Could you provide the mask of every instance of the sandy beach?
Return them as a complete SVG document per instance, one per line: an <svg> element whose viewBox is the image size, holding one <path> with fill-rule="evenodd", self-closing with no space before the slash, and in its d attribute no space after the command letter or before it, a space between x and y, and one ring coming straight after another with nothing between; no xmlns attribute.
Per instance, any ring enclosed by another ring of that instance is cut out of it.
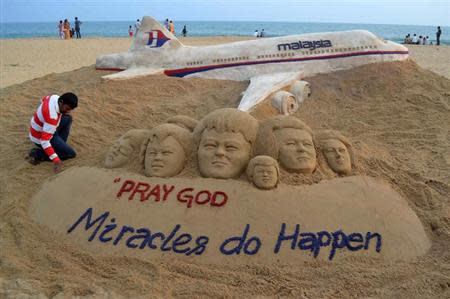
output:
<svg viewBox="0 0 450 299"><path fill-rule="evenodd" d="M399 193L418 217L432 245L425 255L404 261L395 261L378 258L350 257L331 262L323 260L297 261L280 265L229 265L199 264L191 260L166 259L150 261L124 256L101 256L84 250L76 244L66 242L62 234L34 222L28 214L33 197L47 180L54 177L51 162L32 166L24 160L31 146L27 133L30 119L40 98L49 93L60 94L70 89L80 97L80 105L73 114L74 122L69 142L77 151L77 158L64 162L64 169L75 167L102 167L108 149L118 137L128 130L136 128L151 128L180 113L199 120L214 109L237 106L242 92L247 88L248 82L150 76L124 81L105 81L100 78L105 74L93 68L97 55L126 51L132 40L103 38L62 41L54 39L29 39L1 40L0 149L0 297L13 298L298 298L450 298L450 46L410 46L411 60L367 65L348 70L306 78L314 92L295 114L314 130L333 129L343 131L354 144L360 173L383 182ZM185 45L208 45L244 39L231 37L183 38ZM269 103L264 103L251 113L260 121L274 115Z"/></svg>

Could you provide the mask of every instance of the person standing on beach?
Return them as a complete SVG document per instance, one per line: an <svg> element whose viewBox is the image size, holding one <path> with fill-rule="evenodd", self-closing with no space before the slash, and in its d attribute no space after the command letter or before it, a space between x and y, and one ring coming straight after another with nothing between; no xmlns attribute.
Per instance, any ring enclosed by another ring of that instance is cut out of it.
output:
<svg viewBox="0 0 450 299"><path fill-rule="evenodd" d="M166 20L164 22L164 26L168 31L169 29L169 21L166 17Z"/></svg>
<svg viewBox="0 0 450 299"><path fill-rule="evenodd" d="M32 149L29 153L28 160L31 164L36 165L43 161L52 161L55 173L60 172L62 167L62 160L70 159L76 157L76 152L67 143L72 122L72 117L69 113L78 106L78 99L75 94L68 92L60 96L56 95L50 95L43 97L39 106L30 121L29 138L37 147Z"/></svg>
<svg viewBox="0 0 450 299"><path fill-rule="evenodd" d="M182 30L182 36L185 37L186 37L187 33L187 29L185 24Z"/></svg>
<svg viewBox="0 0 450 299"><path fill-rule="evenodd" d="M75 19L75 31L77 40L79 37L81 40L80 27L81 23L82 24L81 20L80 22L76 16Z"/></svg>
<svg viewBox="0 0 450 299"><path fill-rule="evenodd" d="M64 39L70 39L70 28L71 30L70 24L66 18L64 21L63 27L64 35Z"/></svg>
<svg viewBox="0 0 450 299"><path fill-rule="evenodd" d="M131 25L130 24L128 31L130 37L133 37L133 30Z"/></svg>
<svg viewBox="0 0 450 299"><path fill-rule="evenodd" d="M60 20L58 26L57 25L59 37L60 39L64 39L64 30L63 32L64 28L63 22L64 21Z"/></svg>
<svg viewBox="0 0 450 299"><path fill-rule="evenodd" d="M440 38L442 31L441 32L441 27L439 26L437 27L436 38L436 43L439 47L440 43Z"/></svg>
<svg viewBox="0 0 450 299"><path fill-rule="evenodd" d="M254 37L259 37L259 31L257 30L255 30L254 35Z"/></svg>
<svg viewBox="0 0 450 299"><path fill-rule="evenodd" d="M140 20L138 18L134 26L135 31L134 35L135 33L135 37L136 36L141 26Z"/></svg>
<svg viewBox="0 0 450 299"><path fill-rule="evenodd" d="M175 34L174 24L172 20L170 20L169 25L169 31L173 34Z"/></svg>

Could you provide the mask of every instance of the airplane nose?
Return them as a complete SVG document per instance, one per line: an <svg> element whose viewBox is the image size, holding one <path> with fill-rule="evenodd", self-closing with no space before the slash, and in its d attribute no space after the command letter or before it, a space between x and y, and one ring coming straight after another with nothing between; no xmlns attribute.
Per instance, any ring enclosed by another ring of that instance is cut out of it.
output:
<svg viewBox="0 0 450 299"><path fill-rule="evenodd" d="M399 49L399 51L405 51L409 52L408 48L406 46L399 44L397 44L397 45Z"/></svg>
<svg viewBox="0 0 450 299"><path fill-rule="evenodd" d="M408 59L409 55L409 51L407 47L401 44L391 41L387 41L387 48L385 48L389 51L393 51L396 52L394 55L396 60L402 61Z"/></svg>
<svg viewBox="0 0 450 299"><path fill-rule="evenodd" d="M409 52L408 48L405 46L401 44L391 41L387 41L388 45L389 43L390 48L394 49L396 51Z"/></svg>

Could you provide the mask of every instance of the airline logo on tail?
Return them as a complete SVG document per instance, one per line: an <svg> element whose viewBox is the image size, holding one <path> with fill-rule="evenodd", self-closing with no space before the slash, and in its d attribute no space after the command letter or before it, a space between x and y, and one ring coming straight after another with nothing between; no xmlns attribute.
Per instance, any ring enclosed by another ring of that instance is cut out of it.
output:
<svg viewBox="0 0 450 299"><path fill-rule="evenodd" d="M145 32L149 34L149 38L147 44L150 48L157 48L163 46L166 42L170 40L171 39L167 37L159 30L151 30L153 31Z"/></svg>

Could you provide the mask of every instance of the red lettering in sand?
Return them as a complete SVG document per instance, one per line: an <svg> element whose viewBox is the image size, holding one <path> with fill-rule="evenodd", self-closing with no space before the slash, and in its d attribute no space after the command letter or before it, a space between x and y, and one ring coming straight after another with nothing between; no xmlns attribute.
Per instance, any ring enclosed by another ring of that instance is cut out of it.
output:
<svg viewBox="0 0 450 299"><path fill-rule="evenodd" d="M144 200L141 199L141 201L148 200L151 196L154 196L155 198L155 202L161 201L160 200L160 185L156 185L147 195Z"/></svg>
<svg viewBox="0 0 450 299"><path fill-rule="evenodd" d="M186 192L190 192L194 190L193 188L186 188L181 190L180 190L177 195L177 197L178 201L183 202L187 202L187 206L189 209L192 205L193 196L189 193Z"/></svg>
<svg viewBox="0 0 450 299"><path fill-rule="evenodd" d="M184 188L178 192L177 196L177 200L181 202L186 203L188 208L191 208L193 203L201 205L207 204L209 202L211 206L219 207L225 205L227 201L228 197L226 193L221 191L211 192L208 190L202 190L197 192L192 188Z"/></svg>
<svg viewBox="0 0 450 299"><path fill-rule="evenodd" d="M140 195L140 201L143 201L147 199L147 197L145 197L145 192L147 192L149 190L150 186L149 184L141 182L138 182L132 193L130 194L129 199L129 200L133 200L136 193L139 193Z"/></svg>
<svg viewBox="0 0 450 299"><path fill-rule="evenodd" d="M117 198L121 197L122 193L126 192L130 192L135 186L136 183L134 181L130 180L126 180L122 185L119 191L116 196Z"/></svg>
<svg viewBox="0 0 450 299"><path fill-rule="evenodd" d="M151 186L150 184L143 182L136 182L127 178L123 183L116 197L119 198L124 194L129 193L128 200L131 201L136 197L142 202L152 199L156 202L166 201L171 193L175 190L175 185L158 184ZM228 199L226 192L218 191L203 190L197 191L193 188L187 187L189 188L184 188L179 191L176 196L178 201L186 204L187 208L191 208L193 204L202 205L209 204L214 207L220 207L225 205Z"/></svg>
<svg viewBox="0 0 450 299"><path fill-rule="evenodd" d="M171 185L167 189L167 185L163 184L163 190L164 194L163 197L163 201L166 201L169 194L174 190L175 186Z"/></svg>
<svg viewBox="0 0 450 299"><path fill-rule="evenodd" d="M228 199L228 197L226 193L224 192L218 191L214 193L211 200L211 206L221 206L225 205ZM220 200L221 200L221 202L217 201Z"/></svg>

